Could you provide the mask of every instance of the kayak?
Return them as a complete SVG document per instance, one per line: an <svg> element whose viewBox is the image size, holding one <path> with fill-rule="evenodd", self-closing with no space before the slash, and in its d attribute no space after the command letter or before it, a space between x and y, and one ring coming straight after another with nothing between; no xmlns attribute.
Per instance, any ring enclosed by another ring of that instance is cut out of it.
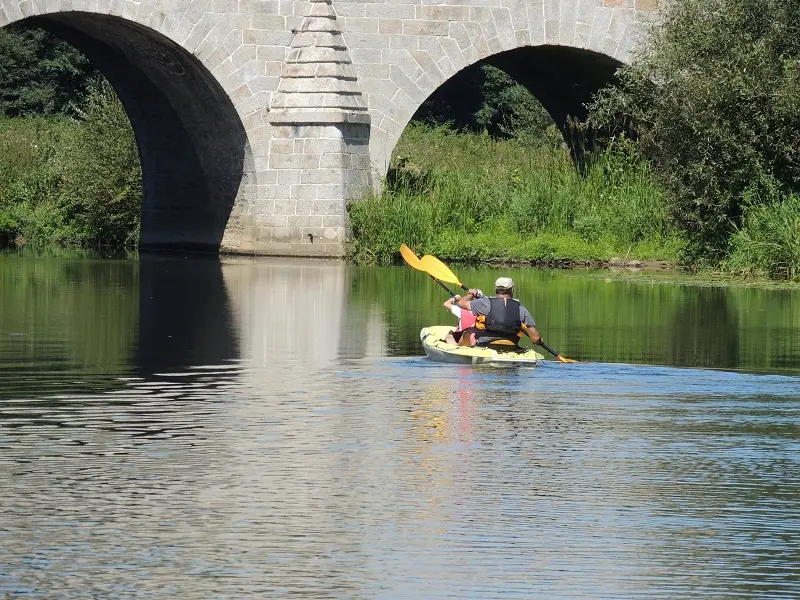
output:
<svg viewBox="0 0 800 600"><path fill-rule="evenodd" d="M488 347L481 347L459 346L445 342L447 334L453 331L453 327L445 326L430 326L422 329L420 333L421 342L428 358L435 361L446 363L501 366L535 366L546 357L532 349L526 349L522 351L514 351L498 350Z"/></svg>

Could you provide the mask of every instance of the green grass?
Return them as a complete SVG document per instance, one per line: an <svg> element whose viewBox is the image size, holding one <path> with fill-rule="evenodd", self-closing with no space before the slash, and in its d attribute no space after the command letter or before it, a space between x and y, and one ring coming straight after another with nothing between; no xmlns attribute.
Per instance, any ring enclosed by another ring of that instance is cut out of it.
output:
<svg viewBox="0 0 800 600"><path fill-rule="evenodd" d="M112 248L134 248L138 242L141 205L141 172L137 147L129 120L120 102L108 87L102 87L91 92L76 118L44 117L0 119L0 247L14 242L31 244L39 247Z"/></svg>
<svg viewBox="0 0 800 600"><path fill-rule="evenodd" d="M439 127L411 124L399 142L388 180L382 195L370 196L349 206L353 237L349 256L357 262L386 264L396 261L399 244L405 242L421 253L433 253L450 260L503 260L553 264L560 261L599 261L617 256L640 259L676 260L684 244L669 214L667 195L654 181L647 164L637 159L629 147L622 144L590 157L585 177L577 171L566 148L549 144L534 144L513 140L497 141L488 136L462 133Z"/></svg>
<svg viewBox="0 0 800 600"><path fill-rule="evenodd" d="M765 204L755 204L745 210L743 225L732 237L728 256L724 263L725 270L747 276L757 276L800 281L800 196L792 195L783 199Z"/></svg>

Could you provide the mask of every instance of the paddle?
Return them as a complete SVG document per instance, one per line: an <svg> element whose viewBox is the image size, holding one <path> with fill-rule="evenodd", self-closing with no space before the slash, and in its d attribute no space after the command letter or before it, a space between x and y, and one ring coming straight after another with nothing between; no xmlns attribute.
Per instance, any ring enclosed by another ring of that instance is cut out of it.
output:
<svg viewBox="0 0 800 600"><path fill-rule="evenodd" d="M424 255L419 262L423 270L436 279L450 283L456 284L465 290L469 290L445 264L437 258L431 255Z"/></svg>
<svg viewBox="0 0 800 600"><path fill-rule="evenodd" d="M439 282L443 281L459 285L464 290L470 289L463 284L447 265L434 256L429 255L425 255L419 261L420 266L432 277ZM548 346L541 340L539 344L560 361L564 363L575 363L579 361L563 357ZM527 331L527 327L523 324L523 328Z"/></svg>
<svg viewBox="0 0 800 600"><path fill-rule="evenodd" d="M432 279L444 289L446 290L451 297L455 297L455 294L438 278L423 266L422 262L412 250L403 243L400 247L401 255L406 263L413 268L427 273Z"/></svg>

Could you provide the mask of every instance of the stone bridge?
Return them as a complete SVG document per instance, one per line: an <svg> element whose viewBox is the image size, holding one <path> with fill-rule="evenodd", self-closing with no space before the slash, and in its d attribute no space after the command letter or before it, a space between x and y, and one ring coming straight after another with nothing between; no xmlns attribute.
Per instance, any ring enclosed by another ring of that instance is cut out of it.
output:
<svg viewBox="0 0 800 600"><path fill-rule="evenodd" d="M346 204L381 183L397 140L421 103L456 72L483 60L505 69L533 92L559 124L570 114L581 114L583 103L628 59L646 23L655 16L656 0L0 0L0 27L15 22L50 29L83 51L103 72L119 94L132 122L141 156L144 184L141 243L143 247L200 249L244 253L308 256L341 256L347 236Z"/></svg>

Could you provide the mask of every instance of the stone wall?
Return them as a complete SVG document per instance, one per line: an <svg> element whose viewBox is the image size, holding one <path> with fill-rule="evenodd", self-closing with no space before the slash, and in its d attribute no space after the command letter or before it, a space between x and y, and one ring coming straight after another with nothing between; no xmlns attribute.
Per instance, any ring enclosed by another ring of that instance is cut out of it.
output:
<svg viewBox="0 0 800 600"><path fill-rule="evenodd" d="M344 251L347 203L381 182L399 136L420 104L454 73L484 59L503 61L549 98L552 110L578 102L568 91L586 86L598 64L607 69L628 60L646 24L656 15L657 0L436 0L297 0L0 0L0 26L20 20L49 27L87 50L114 82L131 117L143 157L145 188L142 240L145 245L190 247L248 253L340 256ZM531 50L544 47L572 53L561 62L570 68L540 69L560 63ZM163 70L166 64L179 69L171 75Z"/></svg>

